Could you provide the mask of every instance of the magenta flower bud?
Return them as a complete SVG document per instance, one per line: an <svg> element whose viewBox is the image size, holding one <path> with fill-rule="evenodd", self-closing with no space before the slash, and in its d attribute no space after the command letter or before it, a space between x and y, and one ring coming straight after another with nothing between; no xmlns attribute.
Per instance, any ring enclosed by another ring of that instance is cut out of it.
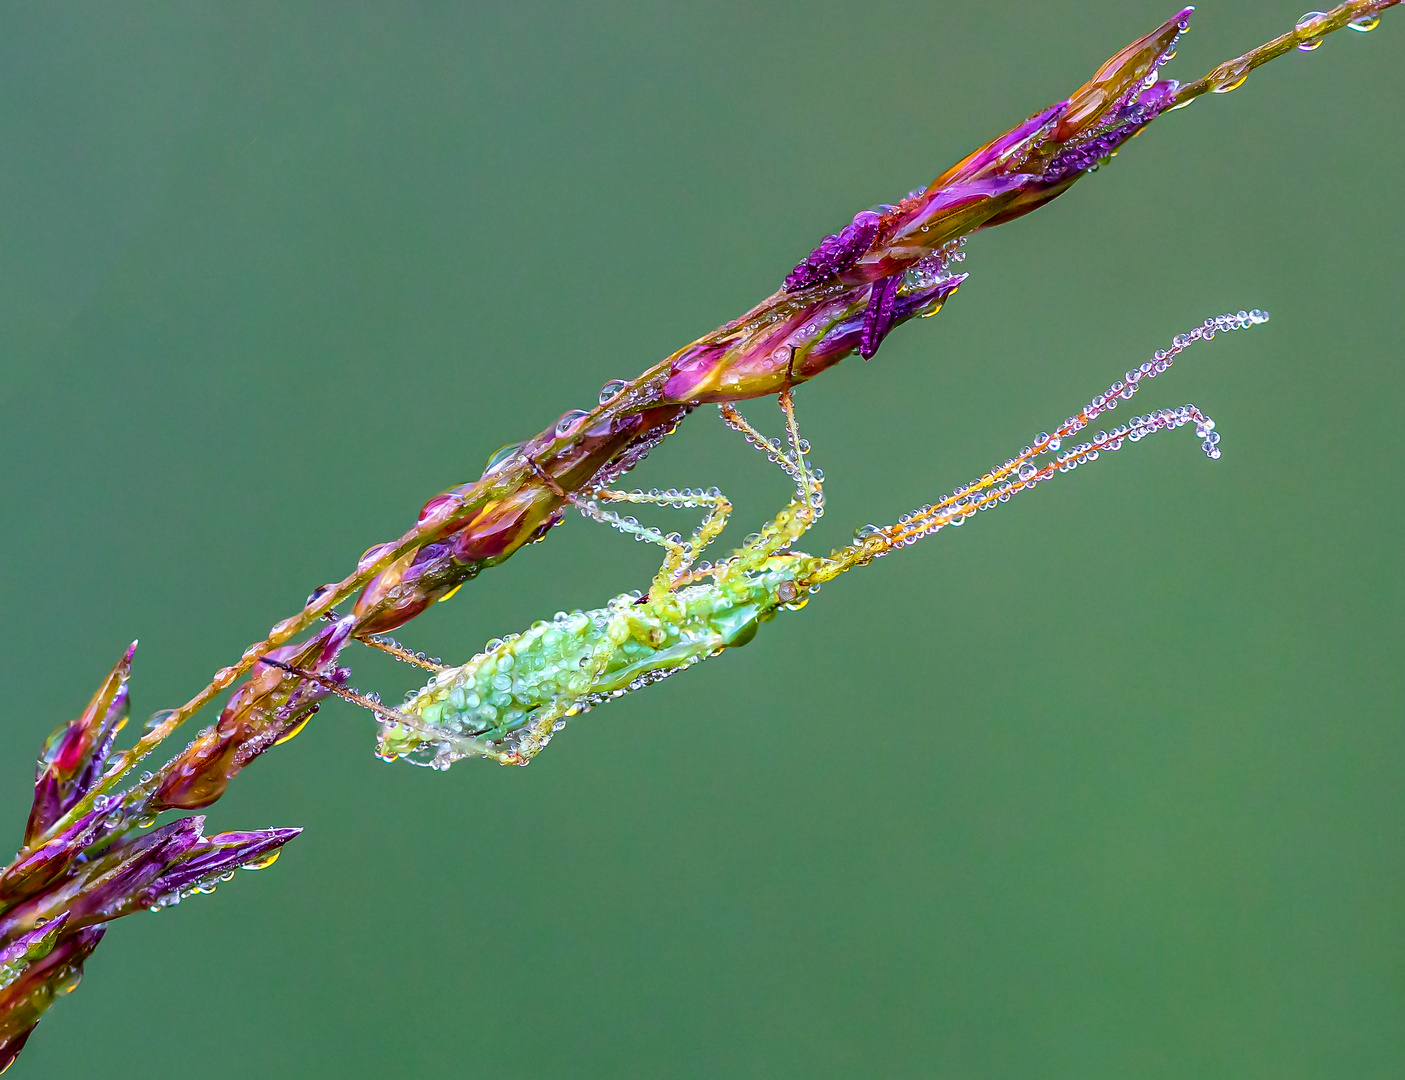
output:
<svg viewBox="0 0 1405 1080"><path fill-rule="evenodd" d="M46 742L39 761L33 804L25 835L26 848L39 837L98 782L117 732L126 719L130 666L137 644L133 641L80 716L55 730Z"/></svg>
<svg viewBox="0 0 1405 1080"><path fill-rule="evenodd" d="M167 765L149 807L153 809L199 809L220 798L235 775L248 763L269 748L298 734L329 692L325 686L296 677L272 665L259 664L250 679L234 693L215 724L201 732L190 746ZM275 649L267 655L289 665L318 672L332 664L356 625L354 616L348 616L325 628L308 641ZM344 681L347 673L334 670L328 674L333 681Z"/></svg>
<svg viewBox="0 0 1405 1080"><path fill-rule="evenodd" d="M421 513L421 522L437 525L423 546L410 552L377 575L365 586L355 605L357 635L391 631L450 594L485 567L502 561L558 523L564 501L558 491L574 492L588 483L607 483L634 464L676 426L686 412L678 404L643 404L637 410L577 424L563 437L553 428L497 457L478 481L430 499Z"/></svg>
<svg viewBox="0 0 1405 1080"><path fill-rule="evenodd" d="M103 828L107 809L90 811L57 836L29 851L9 866L0 878L0 906L11 904L39 892L68 870L75 859L83 850L96 842Z"/></svg>
<svg viewBox="0 0 1405 1080"><path fill-rule="evenodd" d="M196 892L206 892L239 868L257 869L270 864L300 829L271 829L202 836L204 817L187 817L137 837L124 839L90 853L86 862L70 864L71 876L23 902L6 904L0 922L0 1071L17 1056L37 1021L57 996L73 988L81 976L82 964L104 934L104 923L137 911L160 909Z"/></svg>

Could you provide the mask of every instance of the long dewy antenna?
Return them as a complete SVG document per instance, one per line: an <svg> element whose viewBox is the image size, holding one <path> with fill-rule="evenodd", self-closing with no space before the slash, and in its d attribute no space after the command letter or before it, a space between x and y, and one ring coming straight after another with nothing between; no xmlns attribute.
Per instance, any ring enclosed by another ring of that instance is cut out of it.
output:
<svg viewBox="0 0 1405 1080"><path fill-rule="evenodd" d="M1205 454L1213 460L1220 458L1219 437L1213 420L1192 404L1133 417L1129 424L1098 432L1091 440L1062 451L1063 442L1102 413L1116 408L1119 402L1132 399L1144 381L1163 373L1180 353L1197 341L1208 341L1218 333L1247 328L1269 321L1268 313L1257 309L1218 316L1175 338L1169 349L1156 351L1152 359L1131 370L1050 434L1044 431L1018 455L970 484L958 488L939 502L918 508L887 527L865 526L855 533L855 543L836 550L805 576L803 584L818 584L949 526L960 526L971 514L988 509L1037 484L1122 447L1125 441L1135 442L1155 432L1194 423Z"/></svg>

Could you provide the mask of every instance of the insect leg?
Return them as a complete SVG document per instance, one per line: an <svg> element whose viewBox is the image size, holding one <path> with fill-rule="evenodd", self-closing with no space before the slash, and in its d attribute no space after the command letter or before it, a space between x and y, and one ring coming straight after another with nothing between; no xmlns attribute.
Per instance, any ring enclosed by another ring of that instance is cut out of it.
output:
<svg viewBox="0 0 1405 1080"><path fill-rule="evenodd" d="M680 544L665 544L668 553L651 586L651 593L672 588L678 577L686 572L695 562L700 553L708 547L724 529L732 508L730 501L717 488L707 491L686 489L681 492L676 490L641 492L626 492L607 489L597 489L589 493L590 497L612 502L672 506L676 508L705 508L704 516L688 540ZM676 535L664 539L676 540Z"/></svg>
<svg viewBox="0 0 1405 1080"><path fill-rule="evenodd" d="M436 673L440 673L449 670L448 666L438 663L410 650L393 639L385 635L370 635L366 636L354 636L355 640L367 646L386 653L403 662Z"/></svg>
<svg viewBox="0 0 1405 1080"><path fill-rule="evenodd" d="M751 568L778 552L785 550L810 528L820 515L823 507L822 474L810 468L805 459L809 446L800 436L795 418L791 389L787 388L779 395L781 406L786 416L789 451L757 430L728 402L718 406L724 423L741 434L752 445L763 452L795 481L796 493L788 505L738 552L740 568Z"/></svg>
<svg viewBox="0 0 1405 1080"><path fill-rule="evenodd" d="M797 472L791 475L796 479L800 495L806 504L812 504L812 494L818 490L816 478L811 472L805 459L805 453L810 447L800 437L793 404L793 387L787 387L779 395L779 403L786 417L787 432Z"/></svg>
<svg viewBox="0 0 1405 1080"><path fill-rule="evenodd" d="M559 695L547 706L543 707L539 714L516 742L513 752L519 764L525 764L538 754L550 740L556 728L557 723L563 720L575 710L579 699L569 695Z"/></svg>
<svg viewBox="0 0 1405 1080"><path fill-rule="evenodd" d="M720 415L727 426L741 434L747 442L760 451L767 454L768 458L799 483L796 467L784 449L775 441L758 431L736 408L732 403L722 403L718 406Z"/></svg>
<svg viewBox="0 0 1405 1080"><path fill-rule="evenodd" d="M362 636L353 634L353 639L367 646L386 653L403 662L437 673L449 670L449 667L420 653L412 651L387 635L381 634ZM322 617L329 622L336 622L339 616L333 611L327 613Z"/></svg>
<svg viewBox="0 0 1405 1080"><path fill-rule="evenodd" d="M478 755L492 758L504 764L515 763L514 755L486 746L484 740L458 736L423 723L417 719L386 706L376 698L346 687L323 675L264 656L259 661L320 686L346 701L371 711L380 722L402 726L425 736L427 742L446 743L463 756Z"/></svg>
<svg viewBox="0 0 1405 1080"><path fill-rule="evenodd" d="M627 492L609 489L593 489L571 500L584 515L644 540L662 545L668 553L651 586L651 593L670 590L676 582L694 563L699 555L723 531L732 508L730 501L714 487L709 491L697 490L639 491ZM641 525L632 518L624 518L598 505L597 501L660 505L681 508L707 508L703 518L686 543L677 533L665 535L658 529Z"/></svg>

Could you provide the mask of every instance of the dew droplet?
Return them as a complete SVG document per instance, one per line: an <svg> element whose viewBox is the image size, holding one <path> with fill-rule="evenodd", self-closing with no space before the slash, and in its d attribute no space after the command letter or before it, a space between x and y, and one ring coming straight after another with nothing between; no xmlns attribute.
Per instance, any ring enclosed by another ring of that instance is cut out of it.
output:
<svg viewBox="0 0 1405 1080"><path fill-rule="evenodd" d="M395 545L388 542L372 546L365 551L358 561L357 568L358 573L364 572L386 553L393 549Z"/></svg>
<svg viewBox="0 0 1405 1080"><path fill-rule="evenodd" d="M557 437L563 437L569 434L588 413L582 410L568 410L558 421L554 430Z"/></svg>
<svg viewBox="0 0 1405 1080"><path fill-rule="evenodd" d="M627 380L619 379L612 379L603 385L599 394L599 404L605 404L619 394L628 384Z"/></svg>
<svg viewBox="0 0 1405 1080"><path fill-rule="evenodd" d="M1320 11L1309 11L1302 16L1295 25L1296 34L1301 35L1297 43L1297 50L1305 52L1312 52L1322 44L1322 35L1312 35L1311 31L1315 28L1318 23L1326 18L1326 14Z"/></svg>
<svg viewBox="0 0 1405 1080"><path fill-rule="evenodd" d="M281 847L272 851L266 855L242 865L243 869L255 871L264 869L272 865L277 861L281 854Z"/></svg>
<svg viewBox="0 0 1405 1080"><path fill-rule="evenodd" d="M519 442L505 445L491 455L485 466L485 474L501 466L516 454L524 444Z"/></svg>
<svg viewBox="0 0 1405 1080"><path fill-rule="evenodd" d="M1222 64L1211 73L1210 78L1213 93L1220 94L1231 92L1243 84L1249 74L1249 67L1248 62L1242 59L1235 59Z"/></svg>
<svg viewBox="0 0 1405 1080"><path fill-rule="evenodd" d="M174 714L176 710L172 709L160 710L152 714L144 726L148 731L153 730L162 724Z"/></svg>
<svg viewBox="0 0 1405 1080"><path fill-rule="evenodd" d="M285 619L274 625L270 630L268 637L275 638L289 634L297 625L298 617L294 616Z"/></svg>
<svg viewBox="0 0 1405 1080"><path fill-rule="evenodd" d="M1380 17L1378 13L1373 12L1369 12L1352 20L1347 24L1351 30L1363 33L1369 32L1377 27L1380 22Z"/></svg>

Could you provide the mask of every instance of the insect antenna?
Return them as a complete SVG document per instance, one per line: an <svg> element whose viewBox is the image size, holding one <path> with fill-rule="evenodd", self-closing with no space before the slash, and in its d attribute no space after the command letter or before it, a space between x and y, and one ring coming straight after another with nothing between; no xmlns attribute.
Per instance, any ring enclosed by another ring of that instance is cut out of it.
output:
<svg viewBox="0 0 1405 1080"><path fill-rule="evenodd" d="M268 656L260 657L261 662L318 685L346 701L366 709L385 721L401 725L424 733L443 734L430 732L427 727L381 703L378 699L342 685L330 677L280 661Z"/></svg>
<svg viewBox="0 0 1405 1080"><path fill-rule="evenodd" d="M866 526L855 533L855 542L817 561L801 584L812 585L826 581L857 565L861 565L949 526L959 526L975 512L987 510L1055 475L1068 472L1086 463L1154 433L1193 423L1207 457L1219 459L1219 437L1213 420L1192 404L1131 418L1128 424L1097 432L1091 440L1062 450L1064 441L1087 426L1096 417L1135 396L1142 382L1165 372L1176 356L1197 341L1212 339L1217 333L1247 328L1268 321L1268 314L1257 309L1214 317L1188 332L1177 336L1169 350L1159 350L1151 360L1132 370L1052 432L1041 432L1032 445L969 485L961 486L935 504L923 505L887 527Z"/></svg>

